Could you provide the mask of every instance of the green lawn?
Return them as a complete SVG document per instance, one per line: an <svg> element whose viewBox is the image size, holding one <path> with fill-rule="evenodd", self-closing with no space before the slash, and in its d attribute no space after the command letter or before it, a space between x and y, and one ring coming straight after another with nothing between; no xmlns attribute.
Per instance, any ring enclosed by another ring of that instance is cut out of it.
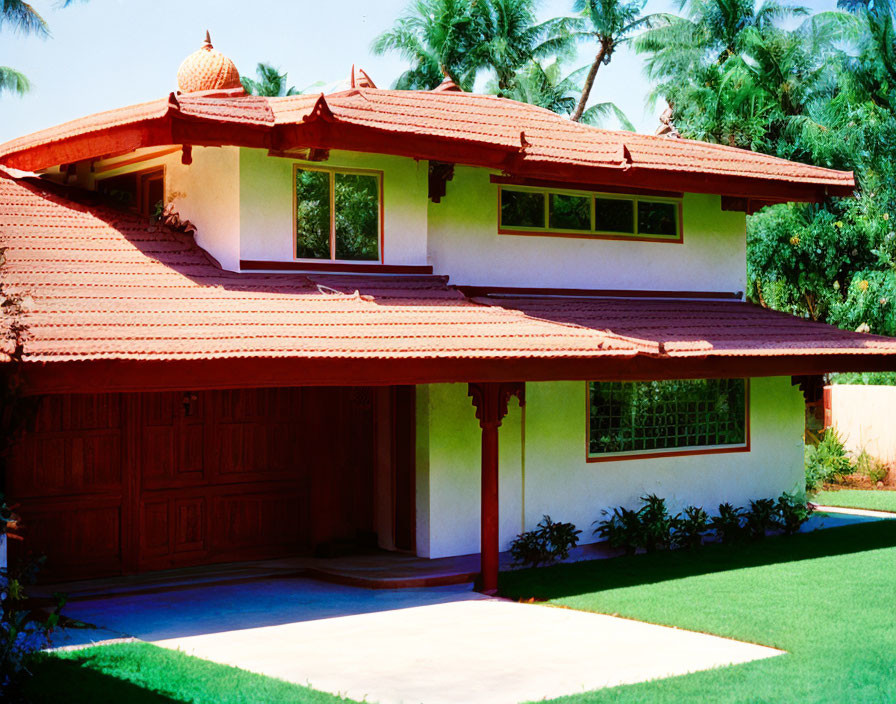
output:
<svg viewBox="0 0 896 704"><path fill-rule="evenodd" d="M884 490L864 490L845 489L830 491L820 491L811 499L818 504L837 507L856 508L896 512L896 491Z"/></svg>
<svg viewBox="0 0 896 704"><path fill-rule="evenodd" d="M43 656L33 669L34 675L26 684L26 701L38 704L65 702L69 704L162 704L174 702L191 702L195 704L277 703L328 704L353 701L272 678L214 663L146 643L135 642L93 647Z"/></svg>
<svg viewBox="0 0 896 704"><path fill-rule="evenodd" d="M692 552L677 551L572 564L501 574L501 593L512 598L546 599L554 605L622 616L730 637L783 649L787 654L766 660L661 680L566 697L556 701L580 704L586 702L712 703L763 702L806 704L851 702L880 704L896 702L896 609L892 606L896 579L896 521L879 521L788 537L771 538L739 548L711 545ZM551 648L563 648L562 643L550 643Z"/></svg>

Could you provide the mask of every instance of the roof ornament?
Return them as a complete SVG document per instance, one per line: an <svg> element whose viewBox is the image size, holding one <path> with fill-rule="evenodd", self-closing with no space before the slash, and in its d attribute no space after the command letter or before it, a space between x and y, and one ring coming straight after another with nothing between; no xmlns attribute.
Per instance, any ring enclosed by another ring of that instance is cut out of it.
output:
<svg viewBox="0 0 896 704"><path fill-rule="evenodd" d="M334 117L323 92L321 92L311 111L301 119L304 122L309 122L318 119L332 121Z"/></svg>
<svg viewBox="0 0 896 704"><path fill-rule="evenodd" d="M179 67L177 74L177 80L178 88L181 93L192 93L213 91L218 92L226 91L235 95L240 95L244 94L238 70L233 62L213 47L210 37L210 33L206 31L205 38L201 47L186 58Z"/></svg>
<svg viewBox="0 0 896 704"><path fill-rule="evenodd" d="M367 73L361 68L356 69L354 63L351 70L350 83L350 88L367 88L376 89L376 86Z"/></svg>
<svg viewBox="0 0 896 704"><path fill-rule="evenodd" d="M524 131L520 131L520 145L521 143L520 150L521 152L525 151L528 147L532 146L531 144L527 139Z"/></svg>
<svg viewBox="0 0 896 704"><path fill-rule="evenodd" d="M441 68L444 78L440 85L433 89L432 92L464 92L453 80L445 67L441 65Z"/></svg>
<svg viewBox="0 0 896 704"><path fill-rule="evenodd" d="M655 133L655 135L669 138L680 139L681 137L674 124L673 118L674 108L672 103L668 102L666 108L659 117L660 124Z"/></svg>
<svg viewBox="0 0 896 704"><path fill-rule="evenodd" d="M616 157L620 160L620 165L623 170L628 170L633 164L632 156L627 146L624 142L620 142L618 146Z"/></svg>

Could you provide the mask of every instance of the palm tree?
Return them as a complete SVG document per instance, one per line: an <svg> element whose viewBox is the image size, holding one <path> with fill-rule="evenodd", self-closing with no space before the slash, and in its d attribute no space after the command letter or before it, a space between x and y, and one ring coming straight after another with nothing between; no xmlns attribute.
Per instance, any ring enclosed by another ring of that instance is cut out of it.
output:
<svg viewBox="0 0 896 704"><path fill-rule="evenodd" d="M609 64L615 51L619 46L629 42L638 31L664 25L671 21L670 16L660 13L645 15L641 14L647 0L575 0L573 11L580 14L578 21L571 25L570 36L577 41L592 41L597 43L597 52L586 76L579 101L571 117L575 121L579 121L584 113L598 70L602 64Z"/></svg>
<svg viewBox="0 0 896 704"><path fill-rule="evenodd" d="M287 88L287 73L280 73L278 68L266 63L258 62L256 70L257 80L246 77L241 78L242 86L247 93L258 96L279 97L300 94L299 90L294 87Z"/></svg>
<svg viewBox="0 0 896 704"><path fill-rule="evenodd" d="M566 54L573 43L568 31L566 18L554 18L541 23L536 23L534 0L482 0L475 3L479 38L474 61L478 68L489 68L494 71L497 79L497 95L508 98L520 70L531 60Z"/></svg>
<svg viewBox="0 0 896 704"><path fill-rule="evenodd" d="M544 65L534 60L530 61L516 76L511 89L506 97L548 109L559 114L568 115L575 110L581 90L581 81L588 67L580 68L564 76L562 69L562 61L558 59ZM635 131L635 127L622 110L612 102L603 102L593 105L585 110L580 118L581 123L599 125L608 117L613 115L625 130Z"/></svg>
<svg viewBox="0 0 896 704"><path fill-rule="evenodd" d="M412 67L399 76L394 85L398 89L434 89L447 74L461 88L468 91L472 89L480 58L477 21L478 3L472 3L468 0L414 0L404 15L397 19L393 27L377 37L371 47L373 53L380 55L390 52L396 52L411 63Z"/></svg>

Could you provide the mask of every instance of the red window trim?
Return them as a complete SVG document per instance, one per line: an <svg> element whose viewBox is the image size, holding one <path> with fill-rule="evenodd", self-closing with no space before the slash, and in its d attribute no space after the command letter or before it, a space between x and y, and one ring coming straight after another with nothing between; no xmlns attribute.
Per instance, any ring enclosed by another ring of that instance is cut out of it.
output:
<svg viewBox="0 0 896 704"><path fill-rule="evenodd" d="M720 454L743 453L751 451L751 428L750 415L751 409L750 396L751 378L745 378L745 441L743 445L732 446L700 447L691 449L660 451L655 452L649 451L616 455L590 455L590 416L590 381L585 381L585 411L586 435L585 454L587 463L592 463L678 457L697 455Z"/></svg>
<svg viewBox="0 0 896 704"><path fill-rule="evenodd" d="M373 265L384 264L385 259L384 234L384 171L374 169L358 169L350 167L322 166L317 163L311 164L293 163L291 186L292 194L292 207L293 241L292 254L294 262L311 264L328 262L339 263L346 260L328 259L313 259L296 257L298 239L296 216L296 171L300 169L308 171L317 171L331 174L331 185L336 173L366 175L373 175L377 177L379 188L379 233L378 250L379 258L375 260L364 260L350 261L352 265L368 262ZM335 250L335 211L334 194L331 186L330 214L330 221L331 255Z"/></svg>
<svg viewBox="0 0 896 704"><path fill-rule="evenodd" d="M683 204L680 199L675 205L677 211L678 227L678 236L674 238L659 236L649 236L587 232L556 231L548 229L540 230L521 230L503 227L501 221L501 185L515 185L535 187L543 190L546 195L553 190L578 190L571 184L562 184L553 187L541 186L534 186L520 183L518 184L500 184L496 190L497 206L498 234L504 236L526 236L599 240L646 242L664 244L683 244ZM643 196L647 199L652 198L682 198L683 194L664 195L660 196L657 192L643 193L617 193L616 191L601 187L584 189L592 193L595 197L601 194ZM492 179L496 178L493 174Z"/></svg>
<svg viewBox="0 0 896 704"><path fill-rule="evenodd" d="M253 260L240 260L240 269L246 271L280 271L284 272L313 271L353 273L427 275L433 274L433 267L428 265L393 265L381 264L374 261L368 263L337 260L303 260L281 261Z"/></svg>

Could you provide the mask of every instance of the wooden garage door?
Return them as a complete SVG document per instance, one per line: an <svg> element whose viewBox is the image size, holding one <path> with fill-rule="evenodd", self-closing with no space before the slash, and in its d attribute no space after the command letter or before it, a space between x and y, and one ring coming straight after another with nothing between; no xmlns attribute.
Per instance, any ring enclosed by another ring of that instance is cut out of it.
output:
<svg viewBox="0 0 896 704"><path fill-rule="evenodd" d="M280 556L306 552L321 544L362 539L373 530L373 484L377 432L372 389L329 388L321 389L254 389L140 394L51 396L43 399L34 427L14 452L7 484L26 522L27 546L48 556L45 578L78 578L210 563Z"/></svg>

